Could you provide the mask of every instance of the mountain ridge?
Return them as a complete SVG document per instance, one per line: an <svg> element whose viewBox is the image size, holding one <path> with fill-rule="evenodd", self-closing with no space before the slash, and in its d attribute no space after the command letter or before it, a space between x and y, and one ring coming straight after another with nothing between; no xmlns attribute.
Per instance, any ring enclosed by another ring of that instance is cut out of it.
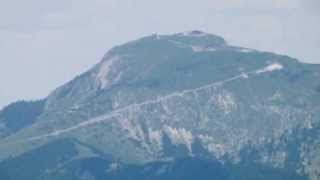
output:
<svg viewBox="0 0 320 180"><path fill-rule="evenodd" d="M319 84L316 80L320 77L320 69L316 66L302 63L295 59L281 55L228 45L223 38L198 31L168 35L151 35L111 49L98 64L88 71L57 89L48 96L43 112L32 126L26 127L10 136L0 140L1 159L19 155L58 139L72 138L126 163L141 164L168 158L201 157L213 158L223 162L242 163L241 151L248 147L258 150L259 163L281 169L288 163L292 153L298 153L289 149L290 143L281 139L295 139L305 130L317 129L319 123L320 101ZM300 152L292 171L312 176L318 173L316 166L320 161L310 155L318 152L317 137L309 137L314 140L293 148L314 147ZM273 148L265 150L267 143ZM303 165L302 160L309 163Z"/></svg>

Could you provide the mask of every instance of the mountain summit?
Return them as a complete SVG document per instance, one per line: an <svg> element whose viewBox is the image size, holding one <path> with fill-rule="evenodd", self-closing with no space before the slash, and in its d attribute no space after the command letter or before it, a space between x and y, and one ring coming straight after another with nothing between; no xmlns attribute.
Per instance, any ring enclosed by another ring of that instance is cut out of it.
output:
<svg viewBox="0 0 320 180"><path fill-rule="evenodd" d="M97 156L109 156L122 163L140 164L171 159L192 157L214 159L220 162L240 163L251 161L268 167L284 169L296 174L308 176L312 180L318 180L320 159L319 155L320 145L320 94L319 87L320 69L318 65L305 64L287 56L229 45L223 38L198 31L168 35L152 35L112 48L101 61L90 70L52 92L46 99L43 111L32 123L18 131L0 139L0 155L2 159L33 151L55 141L68 139L76 147L78 158Z"/></svg>

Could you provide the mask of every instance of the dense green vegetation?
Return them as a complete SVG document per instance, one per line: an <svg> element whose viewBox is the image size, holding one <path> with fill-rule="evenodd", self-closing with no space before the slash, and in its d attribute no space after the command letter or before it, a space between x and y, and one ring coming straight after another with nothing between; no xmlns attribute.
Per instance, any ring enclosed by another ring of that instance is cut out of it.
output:
<svg viewBox="0 0 320 180"><path fill-rule="evenodd" d="M8 159L0 163L0 179L7 180L28 180L26 179L35 180L42 180L41 176L58 167L59 165L64 163L72 159L77 153L74 143L70 140L59 140L52 143L46 145L37 149L26 153L18 157Z"/></svg>
<svg viewBox="0 0 320 180"><path fill-rule="evenodd" d="M19 101L11 104L6 107L0 111L0 121L3 121L5 125L10 131L12 133L17 131L25 127L34 123L39 115L43 112L45 101L46 100L39 100L37 101Z"/></svg>
<svg viewBox="0 0 320 180"><path fill-rule="evenodd" d="M24 180L28 179L39 180L79 180L83 179L94 180L181 180L194 180L198 179L205 180L280 180L288 179L293 180L307 180L307 178L296 174L296 173L285 168L274 168L270 166L263 165L255 161L254 156L249 156L243 161L238 164L229 163L227 162L223 163L213 159L185 158L161 162L154 162L142 165L132 165L116 163L110 158L96 157L79 159L75 141L68 139L66 140L59 140L41 147L18 157L9 159L0 164L0 175L1 179L12 180Z"/></svg>

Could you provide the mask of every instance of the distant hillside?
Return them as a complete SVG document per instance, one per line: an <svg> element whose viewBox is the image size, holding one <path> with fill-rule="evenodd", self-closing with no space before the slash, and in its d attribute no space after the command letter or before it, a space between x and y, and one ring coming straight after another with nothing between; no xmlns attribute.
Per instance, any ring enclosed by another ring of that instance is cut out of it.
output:
<svg viewBox="0 0 320 180"><path fill-rule="evenodd" d="M42 114L43 110L44 110L45 100L40 100L36 101L19 101L11 104L7 106L0 111L0 136L8 136L6 135L12 134L20 130L21 129L31 125L36 121L40 114Z"/></svg>

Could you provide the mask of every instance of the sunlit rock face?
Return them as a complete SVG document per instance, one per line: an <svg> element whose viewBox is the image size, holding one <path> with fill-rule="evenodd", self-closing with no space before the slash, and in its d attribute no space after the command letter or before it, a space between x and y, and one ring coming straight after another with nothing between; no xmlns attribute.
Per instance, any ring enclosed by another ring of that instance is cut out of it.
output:
<svg viewBox="0 0 320 180"><path fill-rule="evenodd" d="M312 158L319 152L319 125L320 117L319 66L304 64L289 57L228 45L223 38L198 31L169 35L153 35L113 48L104 56L103 60L90 70L57 89L48 96L44 112L33 126L26 128L11 136L1 140L0 152L3 148L2 159L11 155L17 155L58 138L72 138L124 162L135 163L142 163L176 157L205 157L235 163L242 163L244 150L257 152L255 161L278 168L282 168L290 165L293 171L309 175L314 180L320 170L315 167L320 163L319 158ZM314 131L318 136L308 135L308 131ZM18 144L25 147L11 151ZM293 148L291 141L297 144ZM304 138L311 140L304 142Z"/></svg>

